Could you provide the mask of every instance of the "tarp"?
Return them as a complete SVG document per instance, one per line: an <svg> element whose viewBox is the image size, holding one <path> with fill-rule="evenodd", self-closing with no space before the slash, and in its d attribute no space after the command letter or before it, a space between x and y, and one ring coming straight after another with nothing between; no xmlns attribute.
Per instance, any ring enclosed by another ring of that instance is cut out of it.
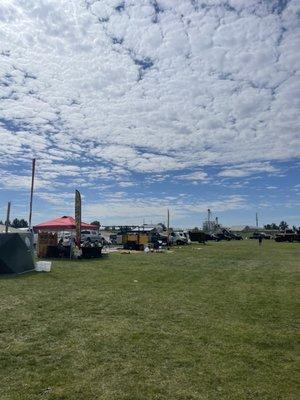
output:
<svg viewBox="0 0 300 400"><path fill-rule="evenodd" d="M34 270L33 243L33 237L31 233L0 233L0 274L6 274L10 273L17 274L29 271Z"/></svg>
<svg viewBox="0 0 300 400"><path fill-rule="evenodd" d="M64 216L59 218L48 221L37 225L33 227L33 228L35 232L45 230L74 230L76 229L76 225L75 220L73 217L69 216ZM84 229L98 230L98 226L89 224L82 222L81 224L81 228Z"/></svg>

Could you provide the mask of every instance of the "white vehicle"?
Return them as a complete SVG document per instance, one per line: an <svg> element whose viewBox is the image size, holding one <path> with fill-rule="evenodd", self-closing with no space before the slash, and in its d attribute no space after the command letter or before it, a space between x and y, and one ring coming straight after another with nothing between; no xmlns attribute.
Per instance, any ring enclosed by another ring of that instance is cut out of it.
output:
<svg viewBox="0 0 300 400"><path fill-rule="evenodd" d="M58 236L58 240L63 240L63 245L68 246L66 245L70 245L71 241L75 236L75 234L72 235L72 233L68 231L62 231L64 232L60 232Z"/></svg>
<svg viewBox="0 0 300 400"><path fill-rule="evenodd" d="M190 242L188 235L186 232L181 232L177 231L172 233L173 244L182 245L189 244Z"/></svg>
<svg viewBox="0 0 300 400"><path fill-rule="evenodd" d="M97 242L102 243L102 237L99 233L98 231L94 230L82 230L81 233L81 241L83 242L85 241L94 242L92 243Z"/></svg>

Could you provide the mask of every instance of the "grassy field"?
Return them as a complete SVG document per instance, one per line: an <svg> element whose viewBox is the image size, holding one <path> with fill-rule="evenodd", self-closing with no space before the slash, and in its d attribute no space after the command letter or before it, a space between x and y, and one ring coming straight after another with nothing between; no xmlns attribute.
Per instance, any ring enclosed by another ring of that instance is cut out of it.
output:
<svg viewBox="0 0 300 400"><path fill-rule="evenodd" d="M296 370L297 320L297 302L296 281L300 255L300 245L265 241L260 249L256 241L242 241L200 245L178 248L167 254L113 254L94 261L55 261L52 273L31 273L19 277L0 277L0 400L85 400L204 399L259 399L299 399Z"/></svg>

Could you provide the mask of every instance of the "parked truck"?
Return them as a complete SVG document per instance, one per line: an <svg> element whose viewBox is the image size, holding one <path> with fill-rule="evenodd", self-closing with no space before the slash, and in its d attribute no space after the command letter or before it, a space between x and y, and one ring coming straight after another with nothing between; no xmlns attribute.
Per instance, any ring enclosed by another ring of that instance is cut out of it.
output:
<svg viewBox="0 0 300 400"><path fill-rule="evenodd" d="M284 231L280 231L275 237L275 241L278 242L300 242L300 230L293 230L287 229Z"/></svg>

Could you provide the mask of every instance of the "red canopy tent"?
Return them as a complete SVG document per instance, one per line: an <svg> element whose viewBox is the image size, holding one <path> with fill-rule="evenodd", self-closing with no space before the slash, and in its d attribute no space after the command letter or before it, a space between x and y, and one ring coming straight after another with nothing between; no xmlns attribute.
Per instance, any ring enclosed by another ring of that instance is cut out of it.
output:
<svg viewBox="0 0 300 400"><path fill-rule="evenodd" d="M59 230L75 230L76 228L75 220L73 217L69 216L62 216L62 217L45 222L37 225L33 227L33 228L35 232L39 231L48 230L52 231ZM98 226L81 222L81 229L89 229L98 230Z"/></svg>

